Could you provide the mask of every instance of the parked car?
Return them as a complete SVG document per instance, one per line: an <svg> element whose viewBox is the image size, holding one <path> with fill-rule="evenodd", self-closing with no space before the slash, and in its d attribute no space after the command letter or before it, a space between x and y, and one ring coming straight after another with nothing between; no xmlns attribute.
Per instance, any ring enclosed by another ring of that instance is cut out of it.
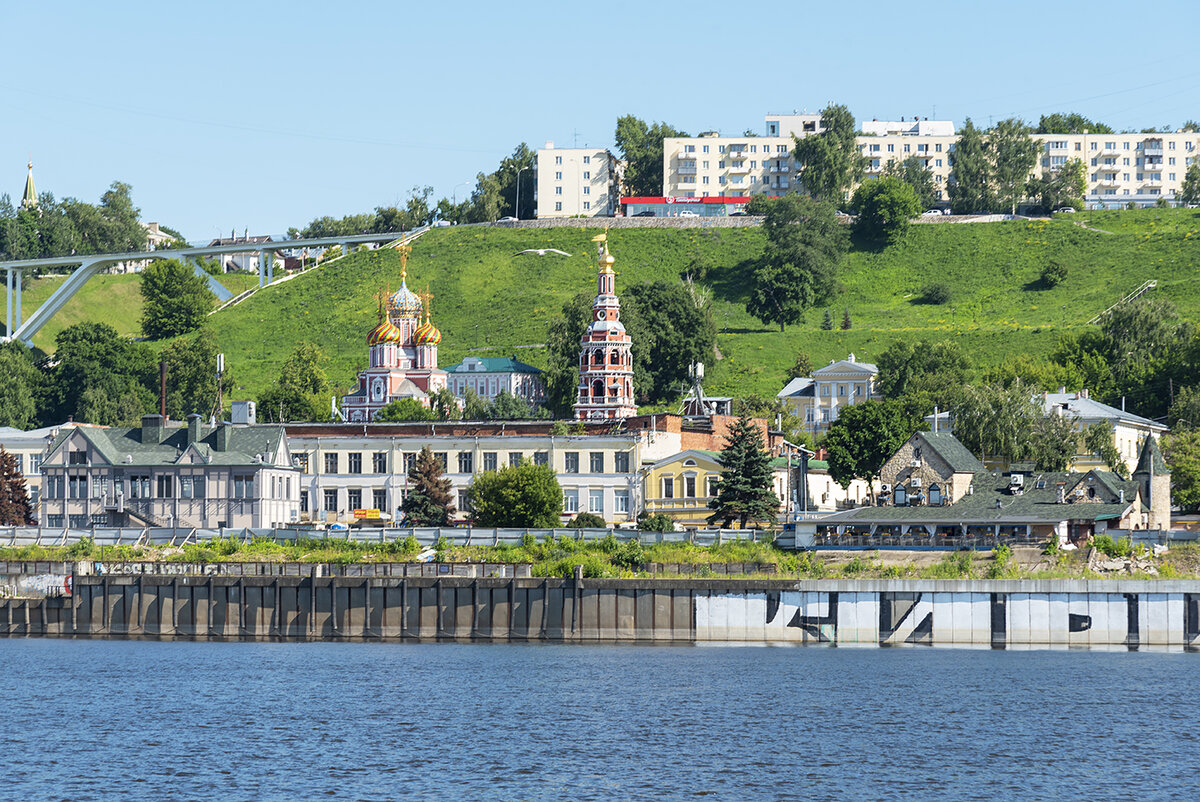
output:
<svg viewBox="0 0 1200 802"><path fill-rule="evenodd" d="M651 210L645 210L632 215L635 217L655 217L656 215L655 211Z"/></svg>
<svg viewBox="0 0 1200 802"><path fill-rule="evenodd" d="M1075 213L1075 209L1071 207L1061 207L1057 209L1056 208L1055 213Z"/></svg>
<svg viewBox="0 0 1200 802"><path fill-rule="evenodd" d="M682 211L676 216L683 218L696 218L700 216L700 215L694 212L686 211Z"/></svg>
<svg viewBox="0 0 1200 802"><path fill-rule="evenodd" d="M744 211L737 211L729 213L729 217L733 217L748 216L748 213Z"/></svg>
<svg viewBox="0 0 1200 802"><path fill-rule="evenodd" d="M942 211L937 209L930 209L922 213L921 217L935 217L942 216Z"/></svg>
<svg viewBox="0 0 1200 802"><path fill-rule="evenodd" d="M835 211L835 216L839 218L850 218L851 215L839 209Z"/></svg>
<svg viewBox="0 0 1200 802"><path fill-rule="evenodd" d="M447 227L451 226L451 222L444 220L439 220L431 224L435 227Z"/></svg>
<svg viewBox="0 0 1200 802"><path fill-rule="evenodd" d="M517 222L519 218L512 216L506 216L501 218L496 221L498 223L502 223Z"/></svg>

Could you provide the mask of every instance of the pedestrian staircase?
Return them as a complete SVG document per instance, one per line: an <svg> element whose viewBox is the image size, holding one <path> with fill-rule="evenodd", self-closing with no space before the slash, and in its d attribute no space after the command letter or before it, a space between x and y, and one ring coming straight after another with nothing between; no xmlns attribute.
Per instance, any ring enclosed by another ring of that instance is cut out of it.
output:
<svg viewBox="0 0 1200 802"><path fill-rule="evenodd" d="M1118 307L1131 302L1139 298L1151 290L1157 288L1157 280L1148 280L1132 292L1105 310L1088 321L1088 325L1097 324L1106 315Z"/></svg>

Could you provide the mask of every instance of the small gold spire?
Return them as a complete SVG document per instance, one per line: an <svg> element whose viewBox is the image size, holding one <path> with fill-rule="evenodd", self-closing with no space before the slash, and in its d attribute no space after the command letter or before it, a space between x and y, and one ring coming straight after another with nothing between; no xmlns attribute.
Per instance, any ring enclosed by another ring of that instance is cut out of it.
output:
<svg viewBox="0 0 1200 802"><path fill-rule="evenodd" d="M431 304L433 296L429 289L429 285L427 284L424 292L417 293L417 296L421 299L425 317L425 321L428 325L430 321Z"/></svg>
<svg viewBox="0 0 1200 802"><path fill-rule="evenodd" d="M411 246L405 242L402 242L395 246L395 248L400 254L402 269L401 273L402 283L406 281L406 270L407 259L411 251Z"/></svg>

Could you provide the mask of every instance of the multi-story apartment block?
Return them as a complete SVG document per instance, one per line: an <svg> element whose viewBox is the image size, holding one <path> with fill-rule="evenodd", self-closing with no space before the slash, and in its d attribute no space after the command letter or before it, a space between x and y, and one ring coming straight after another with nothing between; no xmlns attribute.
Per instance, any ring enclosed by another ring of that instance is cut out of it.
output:
<svg viewBox="0 0 1200 802"><path fill-rule="evenodd" d="M1123 208L1132 202L1140 206L1152 205L1163 198L1174 203L1180 194L1186 171L1200 155L1200 133L1180 130L1172 133L1070 134L1039 134L1034 137L1041 142L1043 151L1038 168L1043 173L1055 171L1072 159L1082 160L1086 168L1087 194L1084 200L1090 208Z"/></svg>
<svg viewBox="0 0 1200 802"><path fill-rule="evenodd" d="M404 518L400 508L409 491L408 472L422 448L428 446L442 465L454 493L458 521L470 518L468 489L477 474L526 461L553 466L564 494L564 521L581 512L592 512L615 524L634 519L640 507L638 480L642 437L636 432L610 434L600 426L585 434L553 434L549 422L457 422L436 424L288 424L288 435L302 475L300 520L333 522L354 520L354 510L378 510L397 520Z"/></svg>
<svg viewBox="0 0 1200 802"><path fill-rule="evenodd" d="M299 483L283 428L275 425L203 425L199 415L190 415L186 426L169 425L158 415L145 415L140 428L79 426L61 430L42 459L43 489L38 518L43 526L76 528L136 525L199 528L224 527L270 527L295 521L298 512Z"/></svg>
<svg viewBox="0 0 1200 802"><path fill-rule="evenodd" d="M792 155L795 139L824 131L819 115L800 115L766 115L765 122L767 135L728 137L710 131L697 137L671 138L664 139L664 197L750 197L756 195L779 195L796 189L796 165ZM862 123L863 134L859 139L863 154L868 160L868 176L878 176L890 159L902 160L910 156L921 158L933 173L940 192L944 194L949 174L949 154L956 139L951 121L914 120L910 122L874 121Z"/></svg>
<svg viewBox="0 0 1200 802"><path fill-rule="evenodd" d="M547 140L545 147L537 150L535 166L536 176L535 186L536 218L613 216L617 209L619 198L620 167L617 159L607 148L571 148L555 147L553 142Z"/></svg>

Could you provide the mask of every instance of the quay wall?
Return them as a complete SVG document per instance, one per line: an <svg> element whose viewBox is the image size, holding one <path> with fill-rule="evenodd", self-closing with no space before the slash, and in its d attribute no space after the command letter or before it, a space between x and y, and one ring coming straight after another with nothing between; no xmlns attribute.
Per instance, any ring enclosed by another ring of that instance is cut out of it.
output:
<svg viewBox="0 0 1200 802"><path fill-rule="evenodd" d="M0 599L0 635L220 640L279 640L560 642L833 644L838 645L950 645L1001 648L1055 647L1200 648L1200 582L1193 580L906 580L564 579L457 577L373 577L315 576L75 576L71 595Z"/></svg>

